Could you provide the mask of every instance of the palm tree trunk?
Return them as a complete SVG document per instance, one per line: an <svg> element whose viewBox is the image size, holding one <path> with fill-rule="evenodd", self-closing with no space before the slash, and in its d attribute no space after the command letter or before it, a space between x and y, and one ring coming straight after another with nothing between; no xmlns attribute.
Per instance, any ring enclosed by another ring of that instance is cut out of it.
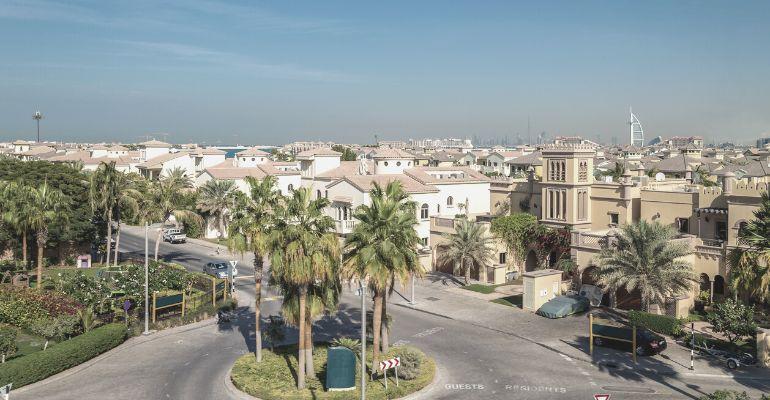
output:
<svg viewBox="0 0 770 400"><path fill-rule="evenodd" d="M28 233L26 229L24 229L22 235L22 256L25 269L25 271L28 265L28 254L27 256L28 246L27 237Z"/></svg>
<svg viewBox="0 0 770 400"><path fill-rule="evenodd" d="M483 284L484 284L488 283L488 279L486 267L485 265L479 265L479 272L480 276L479 277Z"/></svg>
<svg viewBox="0 0 770 400"><path fill-rule="evenodd" d="M219 238L220 242L224 239L225 231L224 215L220 214L219 219Z"/></svg>
<svg viewBox="0 0 770 400"><path fill-rule="evenodd" d="M255 251L254 253L255 275L255 354L257 363L262 361L262 349L261 326L261 295L264 261L263 257Z"/></svg>
<svg viewBox="0 0 770 400"><path fill-rule="evenodd" d="M106 252L106 259L105 263L108 267L110 264L111 245L112 235L112 209L111 207L106 211L108 212L107 225L107 229Z"/></svg>
<svg viewBox="0 0 770 400"><path fill-rule="evenodd" d="M381 325L381 349L383 354L387 353L389 349L389 332L387 310L387 295L385 295L382 302Z"/></svg>
<svg viewBox="0 0 770 400"><path fill-rule="evenodd" d="M373 376L376 373L379 362L380 348L380 343L382 308L382 290L377 289L375 294L373 308L374 306L373 315L373 344L372 348L373 354L371 371Z"/></svg>
<svg viewBox="0 0 770 400"><path fill-rule="evenodd" d="M113 265L116 266L118 265L120 239L121 229L121 222L119 217L116 221L117 225L116 230L116 241L114 255Z"/></svg>
<svg viewBox="0 0 770 400"><path fill-rule="evenodd" d="M42 289L43 263L43 257L45 242L42 237L43 237L44 233L42 230L37 233L38 238L37 239L37 282L36 287L38 290Z"/></svg>
<svg viewBox="0 0 770 400"><path fill-rule="evenodd" d="M305 350L305 342L304 338L306 327L305 321L307 288L304 285L299 292L299 317L297 321L299 326L298 351L298 356L297 375L298 379L297 384L298 389L305 389L305 359L306 355Z"/></svg>
<svg viewBox="0 0 770 400"><path fill-rule="evenodd" d="M158 234L156 240L154 252L154 260L157 261L158 259L159 246L162 239L162 231L163 233L162 227L158 229Z"/></svg>
<svg viewBox="0 0 770 400"><path fill-rule="evenodd" d="M306 373L308 376L315 377L315 372L313 362L313 352L312 329L312 323L309 311L306 315L306 322L305 320L306 328L304 333L305 347L305 351Z"/></svg>
<svg viewBox="0 0 770 400"><path fill-rule="evenodd" d="M463 259L462 264L463 268L464 266L464 277L466 285L470 283L471 275L471 267L469 264L468 266Z"/></svg>

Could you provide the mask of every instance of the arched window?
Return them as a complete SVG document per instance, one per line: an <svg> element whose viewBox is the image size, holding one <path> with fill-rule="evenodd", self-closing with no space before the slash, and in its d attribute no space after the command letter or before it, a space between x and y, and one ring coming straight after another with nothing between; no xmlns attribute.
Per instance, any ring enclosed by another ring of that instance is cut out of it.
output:
<svg viewBox="0 0 770 400"><path fill-rule="evenodd" d="M289 184L287 188L289 192L292 192L294 189L293 184Z"/></svg>
<svg viewBox="0 0 770 400"><path fill-rule="evenodd" d="M421 207L420 214L421 219L423 219L424 220L429 218L429 207L427 204L423 204Z"/></svg>
<svg viewBox="0 0 770 400"><path fill-rule="evenodd" d="M738 234L739 238L742 234L744 234L748 226L748 222L744 221L742 221L738 223Z"/></svg>
<svg viewBox="0 0 770 400"><path fill-rule="evenodd" d="M317 199L321 198L322 196L322 192L319 190L317 190L316 196L317 194Z"/></svg>
<svg viewBox="0 0 770 400"><path fill-rule="evenodd" d="M451 196L449 196L446 201L448 207L454 206L453 205L453 197Z"/></svg>

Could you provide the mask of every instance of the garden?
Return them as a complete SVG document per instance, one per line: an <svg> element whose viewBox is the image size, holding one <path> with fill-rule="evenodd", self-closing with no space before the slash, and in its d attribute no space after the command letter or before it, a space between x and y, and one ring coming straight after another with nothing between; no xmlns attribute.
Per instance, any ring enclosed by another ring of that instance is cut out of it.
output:
<svg viewBox="0 0 770 400"><path fill-rule="evenodd" d="M329 344L315 344L313 351L314 355L313 360L316 373L307 375L307 385L305 389L298 389L295 383L297 367L297 349L295 345L278 347L264 352L262 362L257 363L253 354L244 355L236 361L231 373L231 380L237 389L264 400L315 399L351 400L360 398L360 358L357 357L356 378L356 389L347 391L327 391L326 380L327 349ZM373 379L367 379L366 399L392 399L402 397L420 390L429 385L434 379L436 367L434 361L417 349L409 346L397 346L390 349L384 358L400 357L401 364L398 368L398 387L392 369L388 374L388 385L385 389L384 377L381 373ZM343 347L348 347L359 357L358 342L350 339ZM367 353L367 364L371 364L371 353ZM340 345L339 342L330 345Z"/></svg>
<svg viewBox="0 0 770 400"><path fill-rule="evenodd" d="M29 282L4 283L0 288L0 382L13 382L14 387L19 387L48 377L87 360L122 343L127 338L143 331L144 297L144 265L127 264L113 267L83 269L65 268L48 270L40 289L29 287ZM206 319L216 313L218 307L233 308L233 304L226 299L225 285L204 274L188 272L178 265L152 262L149 267L149 291L159 296L166 294L182 295L185 300L179 307L157 309L158 319L150 327L156 330Z"/></svg>

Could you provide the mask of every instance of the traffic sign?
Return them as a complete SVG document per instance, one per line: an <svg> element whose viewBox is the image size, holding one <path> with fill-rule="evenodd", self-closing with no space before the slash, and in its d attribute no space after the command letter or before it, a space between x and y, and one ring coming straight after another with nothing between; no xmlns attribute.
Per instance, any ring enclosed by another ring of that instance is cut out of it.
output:
<svg viewBox="0 0 770 400"><path fill-rule="evenodd" d="M228 262L230 263L232 270L232 276L236 276L238 273L236 266L238 262L237 260L232 260Z"/></svg>
<svg viewBox="0 0 770 400"><path fill-rule="evenodd" d="M594 394L594 399L597 400L610 400L610 394Z"/></svg>
<svg viewBox="0 0 770 400"><path fill-rule="evenodd" d="M384 370L397 367L400 363L400 357L396 357L391 359L381 361L379 364L380 370Z"/></svg>
<svg viewBox="0 0 770 400"><path fill-rule="evenodd" d="M9 400L10 392L12 387L12 383L7 384L7 385L0 387L0 396L2 396L3 400Z"/></svg>

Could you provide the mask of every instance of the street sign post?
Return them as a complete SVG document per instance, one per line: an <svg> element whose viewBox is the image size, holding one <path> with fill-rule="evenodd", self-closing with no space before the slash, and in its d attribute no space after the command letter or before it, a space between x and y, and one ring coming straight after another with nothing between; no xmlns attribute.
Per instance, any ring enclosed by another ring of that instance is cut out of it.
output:
<svg viewBox="0 0 770 400"><path fill-rule="evenodd" d="M9 400L10 396L10 392L12 387L12 383L7 384L7 385L0 387L0 397L1 395L3 400Z"/></svg>
<svg viewBox="0 0 770 400"><path fill-rule="evenodd" d="M237 272L236 266L238 262L237 260L229 260L230 268L228 269L230 282L231 298L234 297L235 292L234 287L234 278L236 274L237 276L238 270Z"/></svg>
<svg viewBox="0 0 770 400"><path fill-rule="evenodd" d="M387 391L387 381L388 383L387 374L387 370L393 368L395 369L396 384L399 385L397 370L398 365L400 365L400 357L396 357L391 359L380 361L379 366L380 370L382 370L384 374L385 384L385 388Z"/></svg>

